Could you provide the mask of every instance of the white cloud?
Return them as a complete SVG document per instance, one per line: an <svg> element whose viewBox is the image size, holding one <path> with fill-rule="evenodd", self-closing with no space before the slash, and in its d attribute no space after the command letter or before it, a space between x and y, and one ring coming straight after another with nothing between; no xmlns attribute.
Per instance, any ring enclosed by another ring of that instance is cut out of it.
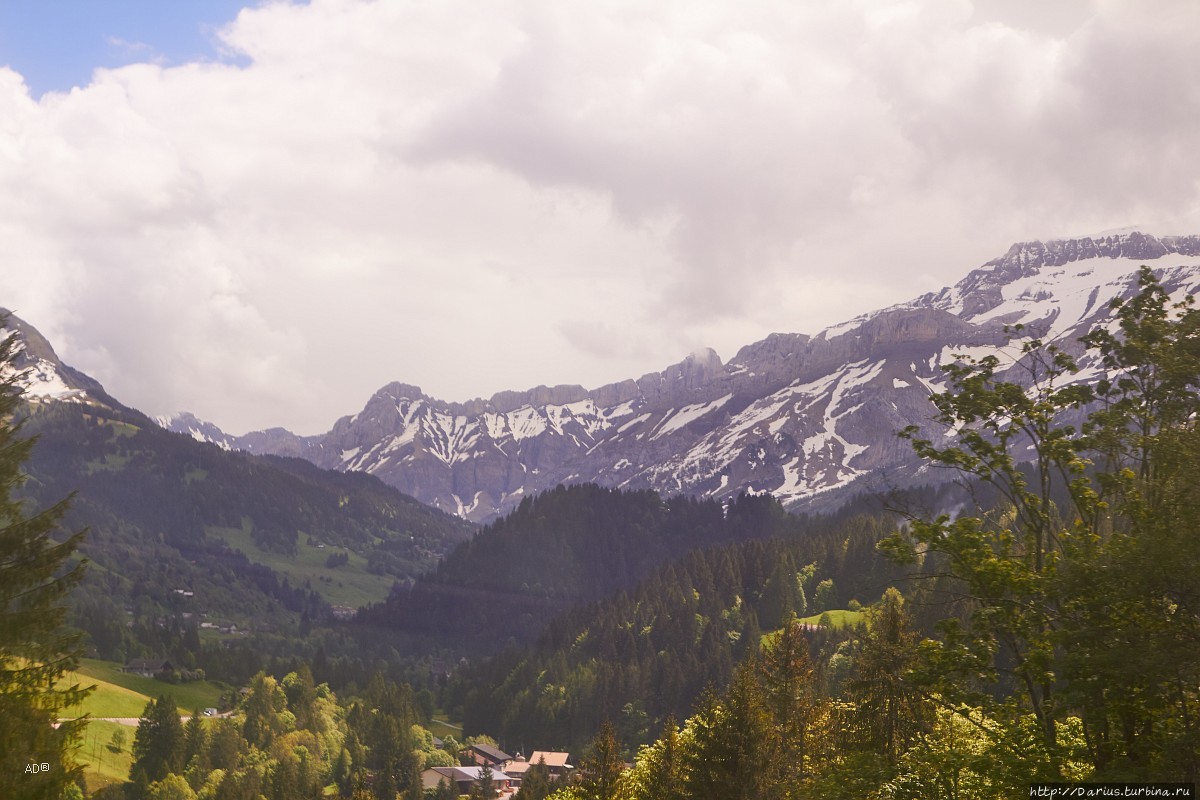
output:
<svg viewBox="0 0 1200 800"><path fill-rule="evenodd" d="M1017 239L1091 231L1178 216L1200 206L1200 185L1191 149L1200 137L1200 56L1190 40L1200 15L1193 3L1162 4L1150 15L1133 3L1067 4L1043 15L1031 4L786 2L724 3L405 3L316 0L305 6L272 5L244 11L220 36L242 64L140 65L98 72L90 87L33 101L16 73L0 69L0 298L48 334L68 361L100 378L116 396L153 413L189 408L235 431L276 424L317 432L388 380L405 380L452 400L543 383L601 384L660 368L700 345L714 345L724 358L770 331L809 331L950 282Z"/></svg>

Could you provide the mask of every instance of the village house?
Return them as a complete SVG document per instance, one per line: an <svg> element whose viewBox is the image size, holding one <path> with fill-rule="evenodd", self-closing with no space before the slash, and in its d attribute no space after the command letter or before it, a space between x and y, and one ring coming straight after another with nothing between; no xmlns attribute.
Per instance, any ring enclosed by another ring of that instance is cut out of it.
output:
<svg viewBox="0 0 1200 800"><path fill-rule="evenodd" d="M502 769L504 764L512 760L512 756L494 747L484 744L474 744L466 749L466 753L477 766L488 765L495 770Z"/></svg>
<svg viewBox="0 0 1200 800"><path fill-rule="evenodd" d="M574 767L569 762L569 753L552 751L534 751L527 760L530 765L535 765L540 762L545 764L552 779L558 779L565 778Z"/></svg>
<svg viewBox="0 0 1200 800"><path fill-rule="evenodd" d="M518 753L513 759L505 763L502 767L503 771L511 778L515 787L519 787L529 770L539 763L545 766L551 780L559 780L563 778L574 768L569 762L569 754L564 752L544 751L536 751L527 759Z"/></svg>
<svg viewBox="0 0 1200 800"><path fill-rule="evenodd" d="M475 766L463 767L432 767L422 771L422 784L424 789L429 790L436 789L440 783L444 781L454 787L461 796L469 793L473 784L479 781L482 766ZM513 793L513 782L509 775L502 771L494 770L492 774L493 787L500 793L500 797L510 797Z"/></svg>
<svg viewBox="0 0 1200 800"><path fill-rule="evenodd" d="M136 658L124 665L123 671L127 673L139 675L145 677L153 677L159 673L172 671L173 666L169 660L161 658Z"/></svg>

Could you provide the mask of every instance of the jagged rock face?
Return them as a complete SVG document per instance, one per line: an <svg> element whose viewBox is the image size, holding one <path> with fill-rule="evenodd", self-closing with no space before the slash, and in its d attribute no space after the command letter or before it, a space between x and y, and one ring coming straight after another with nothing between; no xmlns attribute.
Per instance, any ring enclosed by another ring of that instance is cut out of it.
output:
<svg viewBox="0 0 1200 800"><path fill-rule="evenodd" d="M1023 334L1056 341L1078 353L1077 337L1108 312L1110 298L1133 293L1139 264L1152 264L1170 288L1194 291L1200 287L1200 236L1155 238L1135 233L1073 240L1021 243L943 291L860 317L814 335L775 334L745 347L726 365L709 349L660 372L589 391L577 386L541 387L463 403L448 403L426 396L418 387L397 383L379 389L359 414L339 420L327 435L300 438L278 429L235 438L171 422L170 426L231 447L304 457L326 468L367 471L428 503L475 520L488 519L513 507L522 497L562 483L592 481L605 485L722 497L749 490L768 491L793 504L828 498L845 488L879 489L911 478L918 466L896 431L914 423L928 428L933 409L928 396L945 388L941 366L959 353L1012 357L1005 325L1025 323ZM1098 366L1084 358L1084 375L1093 374Z"/></svg>

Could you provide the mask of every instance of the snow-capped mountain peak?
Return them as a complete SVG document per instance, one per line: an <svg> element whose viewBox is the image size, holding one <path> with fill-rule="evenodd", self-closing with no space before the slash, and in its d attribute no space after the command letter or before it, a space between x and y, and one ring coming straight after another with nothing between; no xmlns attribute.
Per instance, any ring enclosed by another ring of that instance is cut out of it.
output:
<svg viewBox="0 0 1200 800"><path fill-rule="evenodd" d="M31 325L0 307L0 320L4 320L4 326L0 326L0 339L15 333L15 357L13 365L20 376L18 381L26 398L38 402L64 401L85 402L104 402L108 400L100 384L93 379L63 364L48 341Z"/></svg>
<svg viewBox="0 0 1200 800"><path fill-rule="evenodd" d="M340 419L328 434L301 438L280 430L224 438L193 419L166 421L168 427L246 450L303 456L326 468L368 471L426 502L472 519L487 519L514 506L522 497L564 483L592 481L607 485L721 497L744 491L770 491L792 504L826 498L847 487L880 488L915 471L909 446L894 432L931 419L930 394L944 389L943 365L962 353L979 356L1003 351L1008 343L1007 324L1024 323L1028 334L1077 348L1076 338L1109 313L1109 300L1134 292L1139 265L1151 264L1173 291L1200 290L1200 236L1155 237L1137 230L1081 238L1019 243L945 289L835 325L816 334L778 333L744 347L725 365L713 350L701 350L660 372L590 390L577 386L542 387L453 404L426 396L418 387L393 382L377 391L358 414Z"/></svg>

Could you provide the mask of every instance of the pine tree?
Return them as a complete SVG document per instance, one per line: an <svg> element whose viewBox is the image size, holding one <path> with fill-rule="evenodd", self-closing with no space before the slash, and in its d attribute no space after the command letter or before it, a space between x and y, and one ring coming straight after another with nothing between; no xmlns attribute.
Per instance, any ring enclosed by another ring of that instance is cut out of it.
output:
<svg viewBox="0 0 1200 800"><path fill-rule="evenodd" d="M701 698L698 711L690 721L695 743L684 754L685 796L691 798L721 798L729 800L750 799L764 796L767 788L770 753L771 717L759 678L757 661L752 657L739 667L725 697L721 698L708 689Z"/></svg>
<svg viewBox="0 0 1200 800"><path fill-rule="evenodd" d="M182 763L185 767L191 763L194 758L199 757L203 758L206 754L208 742L208 736L199 709L193 711L191 717L184 727L184 742Z"/></svg>
<svg viewBox="0 0 1200 800"><path fill-rule="evenodd" d="M439 782L435 790L431 796L431 800L456 800L459 796L457 792L444 777ZM542 800L541 797L536 800Z"/></svg>
<svg viewBox="0 0 1200 800"><path fill-rule="evenodd" d="M170 696L164 695L149 701L139 722L132 749L134 761L131 767L131 778L135 784L135 792L165 778L168 774L181 771L185 744L184 731L176 705Z"/></svg>
<svg viewBox="0 0 1200 800"><path fill-rule="evenodd" d="M63 632L63 598L82 578L84 561L67 568L85 533L74 533L58 544L51 539L67 509L69 498L30 516L22 500L14 496L24 479L20 466L28 459L35 440L19 437L21 424L15 420L21 405L20 375L14 368L17 342L15 332L0 340L0 776L8 798L59 798L81 773L71 754L81 735L83 722L67 722L55 729L51 724L68 709L79 704L88 692L79 687L57 688L62 676L77 665L78 637Z"/></svg>
<svg viewBox="0 0 1200 800"><path fill-rule="evenodd" d="M605 721L591 744L590 753L582 762L580 766L582 794L589 800L612 800L616 795L617 787L624 769L624 765L614 725L610 721Z"/></svg>
<svg viewBox="0 0 1200 800"><path fill-rule="evenodd" d="M770 641L764 644L759 669L766 707L770 717L768 743L770 748L769 767L772 773L771 778L779 787L784 796L792 796L791 790L811 772L815 749L823 737L824 705L816 686L816 673L810 659L808 639L800 622L793 620Z"/></svg>
<svg viewBox="0 0 1200 800"><path fill-rule="evenodd" d="M519 794L523 800L543 800L550 795L553 789L548 768L545 764L544 758L540 756L538 762L530 767L522 780Z"/></svg>
<svg viewBox="0 0 1200 800"><path fill-rule="evenodd" d="M909 672L915 663L917 654L917 638L911 627L911 619L904 609L904 599L898 590L890 586L885 592L879 607L869 612L870 624L855 661L856 674L847 687L855 705L854 715L859 741L884 757L889 765L894 765L915 735L923 729L931 716L927 701L911 680Z"/></svg>
<svg viewBox="0 0 1200 800"><path fill-rule="evenodd" d="M652 744L642 747L637 756L634 768L625 775L621 797L627 800L685 800L683 755L686 750L678 725L672 715L665 723L660 738Z"/></svg>
<svg viewBox="0 0 1200 800"><path fill-rule="evenodd" d="M498 795L494 784L493 773L490 764L484 763L480 769L477 780L471 786L469 795L472 800L491 800Z"/></svg>

